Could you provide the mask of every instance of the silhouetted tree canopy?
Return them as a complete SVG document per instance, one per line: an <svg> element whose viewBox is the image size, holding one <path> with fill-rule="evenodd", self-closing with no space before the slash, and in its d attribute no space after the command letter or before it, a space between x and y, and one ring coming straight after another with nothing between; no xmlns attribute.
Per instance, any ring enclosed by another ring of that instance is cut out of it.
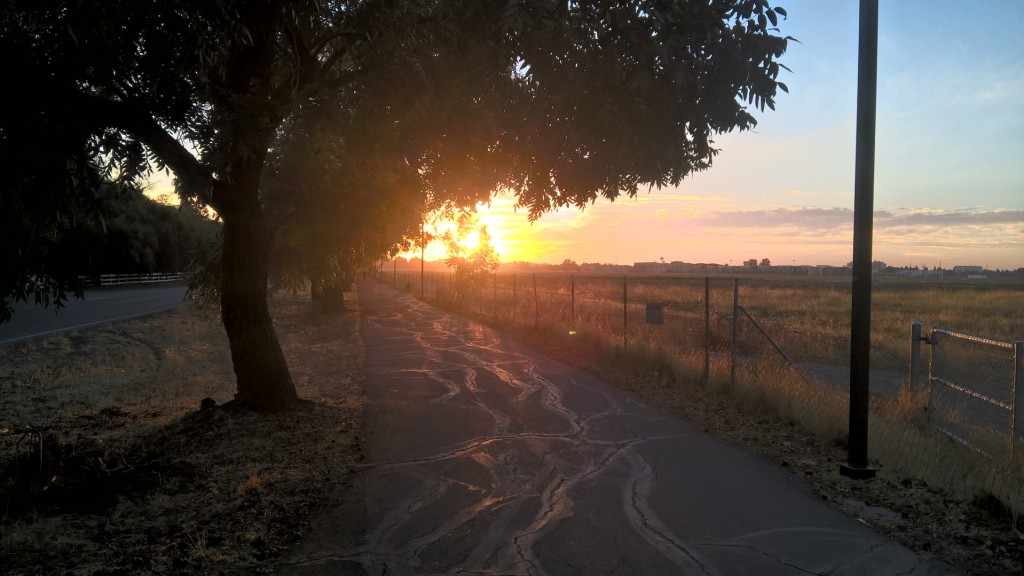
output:
<svg viewBox="0 0 1024 576"><path fill-rule="evenodd" d="M100 188L97 195L100 204L97 218L90 218L86 227L91 236L82 242L90 257L80 262L80 274L93 276L103 273L151 273L155 272L174 273L184 271L195 255L202 252L206 246L216 242L219 235L219 224L207 218L188 205L177 207L162 204L145 197L141 192L133 188L106 185Z"/></svg>
<svg viewBox="0 0 1024 576"><path fill-rule="evenodd" d="M262 193L267 209L283 215L271 254L271 274L276 282L293 289L308 284L316 300L329 290L339 297L341 289L350 285L356 270L370 266L383 255L409 247L411 238L418 237L424 211L431 209L425 202L422 177L416 167L394 152L394 142L388 135L370 132L365 125L365 116L355 119L348 108L317 103L304 105L284 123L278 139L272 147L263 175Z"/></svg>
<svg viewBox="0 0 1024 576"><path fill-rule="evenodd" d="M17 295L61 294L62 285L46 259L11 248L19 237L36 242L67 217L64 208L85 201L98 176L128 183L154 167L173 169L182 198L213 207L223 220L221 309L238 380L237 404L267 411L291 405L296 395L265 304L275 233L297 247L319 246L327 259L351 249L386 251L407 232L406 217L439 206L472 206L498 188L510 188L533 217L551 209L673 184L712 163L715 134L755 126L750 109L773 108L785 40L774 28L785 11L762 0L664 0L571 2L484 0L6 0L0 18L0 48L16 88L5 91L5 113L0 125L0 154L15 160L4 210L26 236L3 236L5 254L14 254L12 277L36 279ZM329 110L326 122L303 126L303 117L312 109ZM366 210L387 215L371 226L360 219ZM332 213L339 228L354 227L352 234L331 230ZM311 258L306 273L326 261ZM327 173L343 175L337 189Z"/></svg>
<svg viewBox="0 0 1024 576"><path fill-rule="evenodd" d="M11 218L27 214L15 204L21 199L13 195L5 195L0 201L6 204L0 214L4 221L2 246L9 256L8 264L17 264L19 259L35 259L34 266L44 266L48 275L36 277L26 275L25 269L13 265L5 266L3 281L5 287L0 319L9 319L14 299L38 298L40 304L51 298L60 307L66 299L57 286L76 293L103 273L172 273L184 271L195 256L217 241L219 224L207 218L187 204L179 208L159 203L146 197L136 187L102 182L97 179L89 181L96 189L82 195L75 204L64 204L60 214L51 219ZM54 292L39 289L29 292L27 288L40 281L53 282Z"/></svg>

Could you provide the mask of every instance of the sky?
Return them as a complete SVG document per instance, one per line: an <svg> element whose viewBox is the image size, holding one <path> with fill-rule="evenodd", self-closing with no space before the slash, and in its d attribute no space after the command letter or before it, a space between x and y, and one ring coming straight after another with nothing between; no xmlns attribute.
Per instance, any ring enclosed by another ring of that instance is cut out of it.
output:
<svg viewBox="0 0 1024 576"><path fill-rule="evenodd" d="M635 199L601 200L583 210L565 209L549 213L531 225L512 197L499 195L480 212L502 261L631 263L656 260L737 264L751 258L767 258L774 264L843 265L852 260L858 24L858 0L779 0L789 17L779 22L780 33L796 38L780 61L792 71L779 74L790 93L778 93L775 111L757 112L758 126L752 131L717 136L719 152L711 169L686 179L679 187L641 192ZM880 0L873 257L894 266L933 266L980 265L991 269L1024 268L1024 32L1024 0ZM439 242L427 248L426 260L443 259L446 253Z"/></svg>
<svg viewBox="0 0 1024 576"><path fill-rule="evenodd" d="M601 200L581 212L567 209L548 214L531 225L509 197L500 197L481 211L502 261L631 263L656 260L737 264L749 258L769 258L773 264L845 264L852 259L858 23L857 0L780 0L789 17L778 24L782 33L796 38L780 61L792 70L779 75L791 92L778 95L775 112L757 113L758 125L753 131L718 136L716 142L721 151L710 170L686 179L677 189L660 189L612 202ZM873 258L895 266L982 265L992 269L1024 267L1024 32L1024 0L880 0ZM439 245L428 250L427 259L444 257Z"/></svg>

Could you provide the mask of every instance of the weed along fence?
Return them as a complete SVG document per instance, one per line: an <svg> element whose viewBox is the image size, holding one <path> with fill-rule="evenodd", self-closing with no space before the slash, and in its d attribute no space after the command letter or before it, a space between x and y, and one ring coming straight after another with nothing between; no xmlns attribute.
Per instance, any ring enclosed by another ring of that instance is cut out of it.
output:
<svg viewBox="0 0 1024 576"><path fill-rule="evenodd" d="M845 443L848 431L851 293L849 281L772 280L661 276L649 277L556 273L496 274L461 283L450 273L380 271L379 280L428 300L485 318L501 327L528 328L551 339L575 339L592 347L626 355L650 373L639 375L685 391L685 386L705 386L730 394L744 409L793 421L825 442ZM1021 325L1006 319L1020 302L1020 291L989 290L984 296L965 291L923 291L914 299L900 286L890 289L875 287L872 312L870 458L886 469L921 479L967 499L984 490L1024 515L1024 428L1019 346L936 329L930 337L931 363L921 360L920 337L908 342L907 327L915 316L949 318L979 332L1015 340ZM963 311L952 317L949 310Z"/></svg>
<svg viewBox="0 0 1024 576"><path fill-rule="evenodd" d="M733 373L752 363L779 362L791 369L798 367L811 378L842 383L844 376L831 368L849 363L849 317L837 321L820 317L813 311L802 311L798 318L789 313L776 314L780 305L751 297L750 288L731 278L602 276L573 274L496 274L477 282L460 284L453 274L428 272L421 277L419 272L383 271L378 275L382 281L425 298L445 302L503 324L519 324L601 339L605 344L633 351L662 351L693 356L703 377L711 377L713 371L732 380ZM872 359L884 369L906 371L906 339L901 335L896 346ZM805 307L807 299L779 295L790 306ZM845 304L826 301L821 306L839 308ZM886 386L885 391L895 393L895 386Z"/></svg>
<svg viewBox="0 0 1024 576"><path fill-rule="evenodd" d="M928 342L931 357L928 367L929 396L928 405L929 420L946 435L991 457L1024 458L1024 374L1022 368L1022 342L1003 342L934 327L928 338L915 338L915 345L920 346L922 342ZM921 358L917 352L914 357Z"/></svg>
<svg viewBox="0 0 1024 576"><path fill-rule="evenodd" d="M454 304L503 324L520 324L553 330L567 334L600 338L606 344L637 351L658 349L664 339L676 350L697 349L710 367L712 358L727 357L732 327L731 312L723 313L718 309L731 307L731 294L710 306L706 301L705 279L700 279L672 298L657 292L658 288L624 277L612 278L587 276L522 274L492 275L482 282L460 285L453 275L445 273L425 273L421 287L419 273L385 272L380 279L399 288L434 299ZM732 290L732 280L715 279L716 283Z"/></svg>

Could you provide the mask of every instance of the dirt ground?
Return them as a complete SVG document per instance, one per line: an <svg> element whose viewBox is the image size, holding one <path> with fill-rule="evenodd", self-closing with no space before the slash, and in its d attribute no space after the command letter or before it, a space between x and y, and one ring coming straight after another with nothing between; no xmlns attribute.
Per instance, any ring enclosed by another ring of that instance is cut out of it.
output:
<svg viewBox="0 0 1024 576"><path fill-rule="evenodd" d="M215 315L189 307L153 318L0 349L0 574L270 574L277 559L307 531L317 510L360 496L347 488L360 461L362 345L358 333L358 309L349 301L346 314L330 319L311 317L305 295L279 297L271 307L299 395L311 401L300 410L269 416L198 408L205 397L222 404L232 398L235 386L225 337ZM726 395L651 376L650 372L578 341L574 346L521 331L514 336L567 363L584 368L711 433L769 457L804 478L818 495L922 555L943 561L968 575L1024 574L1024 537L1008 516L990 501L960 502L919 481L882 472L872 481L852 481L837 474L846 448L821 442L788 423L744 413Z"/></svg>
<svg viewBox="0 0 1024 576"><path fill-rule="evenodd" d="M299 395L311 401L299 410L268 416L218 409L199 410L204 397L223 404L234 395L234 381L225 337L215 314L187 307L148 319L0 349L0 531L0 574L269 574L280 555L306 532L316 511L352 494L345 489L358 461L362 411L361 354L355 311L330 319L310 317L308 296L280 296L271 307Z"/></svg>

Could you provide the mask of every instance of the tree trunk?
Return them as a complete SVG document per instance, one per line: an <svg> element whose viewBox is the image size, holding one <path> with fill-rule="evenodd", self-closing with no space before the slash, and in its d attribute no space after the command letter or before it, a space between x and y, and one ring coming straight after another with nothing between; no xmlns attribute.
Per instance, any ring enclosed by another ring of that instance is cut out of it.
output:
<svg viewBox="0 0 1024 576"><path fill-rule="evenodd" d="M313 311L315 312L319 310L320 301L323 294L323 284L321 280L312 276L310 279L310 287L311 303Z"/></svg>
<svg viewBox="0 0 1024 576"><path fill-rule="evenodd" d="M226 183L222 194L223 250L222 318L228 337L237 384L234 405L259 411L275 411L287 408L295 403L297 395L269 313L267 300L269 236L257 194L263 158L251 159L235 164L230 185Z"/></svg>
<svg viewBox="0 0 1024 576"><path fill-rule="evenodd" d="M336 314L344 311L344 292L342 287L339 282L336 280L325 284L322 289L322 296L320 304L323 312L327 314Z"/></svg>
<svg viewBox="0 0 1024 576"><path fill-rule="evenodd" d="M335 314L344 310L344 296L341 281L337 279L329 280L314 276L310 278L310 285L312 309L314 313Z"/></svg>

